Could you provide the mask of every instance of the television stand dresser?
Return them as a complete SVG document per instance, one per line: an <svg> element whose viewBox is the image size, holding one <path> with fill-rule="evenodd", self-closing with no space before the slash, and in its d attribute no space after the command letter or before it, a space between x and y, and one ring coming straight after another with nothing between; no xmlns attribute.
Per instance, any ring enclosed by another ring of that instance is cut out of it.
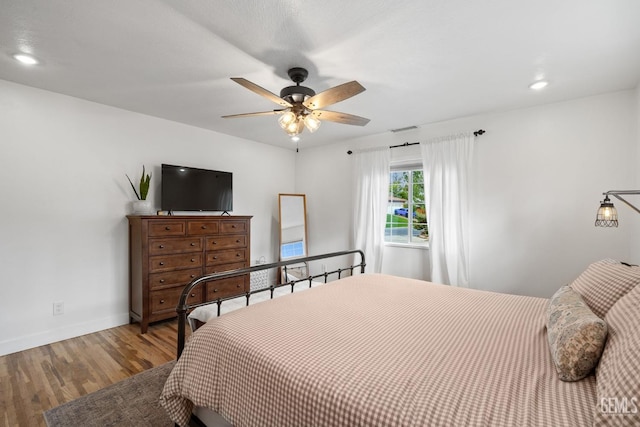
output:
<svg viewBox="0 0 640 427"><path fill-rule="evenodd" d="M129 239L130 281L129 288L130 322L140 322L142 333L146 333L149 323L176 317L176 307L183 287L201 275L247 267L250 265L250 216L132 216L127 216L129 223ZM193 303L215 300L219 298L243 294L250 289L249 275L205 283L190 295L188 302Z"/></svg>

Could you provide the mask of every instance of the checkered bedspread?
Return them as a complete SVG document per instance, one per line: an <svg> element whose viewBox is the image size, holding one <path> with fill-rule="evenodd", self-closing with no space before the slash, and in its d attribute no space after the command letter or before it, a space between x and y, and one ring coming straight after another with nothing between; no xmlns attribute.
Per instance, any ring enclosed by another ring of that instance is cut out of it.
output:
<svg viewBox="0 0 640 427"><path fill-rule="evenodd" d="M211 408L238 427L247 426L566 426L591 425L596 404L596 382L593 376L572 384L558 379L546 341L545 312L547 300L458 288L390 276L365 274L347 278L304 292L293 294L230 313L209 322L194 334L166 383L161 400L172 419L182 425L186 424L194 405Z"/></svg>

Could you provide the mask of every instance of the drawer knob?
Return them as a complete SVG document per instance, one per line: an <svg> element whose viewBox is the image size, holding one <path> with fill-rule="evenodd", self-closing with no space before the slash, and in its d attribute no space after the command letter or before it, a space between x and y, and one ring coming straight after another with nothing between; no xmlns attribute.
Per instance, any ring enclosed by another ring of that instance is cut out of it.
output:
<svg viewBox="0 0 640 427"><path fill-rule="evenodd" d="M213 241L212 243L213 245L217 245L217 241Z"/></svg>
<svg viewBox="0 0 640 427"><path fill-rule="evenodd" d="M240 288L240 284L237 284L237 288Z"/></svg>
<svg viewBox="0 0 640 427"><path fill-rule="evenodd" d="M196 245L193 241L191 244L190 242L190 246L194 247Z"/></svg>
<svg viewBox="0 0 640 427"><path fill-rule="evenodd" d="M160 267L161 266L164 266L164 262L159 262Z"/></svg>
<svg viewBox="0 0 640 427"><path fill-rule="evenodd" d="M238 253L237 252L236 257L240 257L240 253Z"/></svg>
<svg viewBox="0 0 640 427"><path fill-rule="evenodd" d="M165 282L165 279L159 279L161 280L158 282L163 283Z"/></svg>
<svg viewBox="0 0 640 427"><path fill-rule="evenodd" d="M190 296L190 297L194 298L196 296L193 292Z"/></svg>
<svg viewBox="0 0 640 427"><path fill-rule="evenodd" d="M190 275L191 278L195 278L195 275L193 274Z"/></svg>
<svg viewBox="0 0 640 427"><path fill-rule="evenodd" d="M219 258L216 256L213 257L214 260Z"/></svg>
<svg viewBox="0 0 640 427"><path fill-rule="evenodd" d="M212 292L217 293L218 291L218 289L214 289L214 291Z"/></svg>
<svg viewBox="0 0 640 427"><path fill-rule="evenodd" d="M234 224L233 223L232 228L236 228L236 225Z"/></svg>
<svg viewBox="0 0 640 427"><path fill-rule="evenodd" d="M192 257L191 262L195 262L195 259L193 258Z"/></svg>
<svg viewBox="0 0 640 427"><path fill-rule="evenodd" d="M160 301L160 304L164 304L165 302L164 298L163 300L162 298Z"/></svg>
<svg viewBox="0 0 640 427"><path fill-rule="evenodd" d="M201 228L202 229L206 229L207 228L206 225L202 225Z"/></svg>
<svg viewBox="0 0 640 427"><path fill-rule="evenodd" d="M159 245L159 248L162 249L164 248L164 245Z"/></svg>
<svg viewBox="0 0 640 427"><path fill-rule="evenodd" d="M237 238L236 243L240 243L240 240L238 239Z"/></svg>
<svg viewBox="0 0 640 427"><path fill-rule="evenodd" d="M171 229L171 227L170 226L166 226L165 229L166 231L170 231Z"/></svg>

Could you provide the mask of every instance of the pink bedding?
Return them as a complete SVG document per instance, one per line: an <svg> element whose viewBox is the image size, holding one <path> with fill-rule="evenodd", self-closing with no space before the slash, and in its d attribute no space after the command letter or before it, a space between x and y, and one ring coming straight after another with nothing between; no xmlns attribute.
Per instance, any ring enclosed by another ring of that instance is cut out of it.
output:
<svg viewBox="0 0 640 427"><path fill-rule="evenodd" d="M596 404L596 383L593 375L574 383L560 381L553 365L546 339L545 320L546 299L502 294L458 288L391 276L366 274L347 278L300 293L257 304L210 321L193 335L165 385L161 401L174 421L185 426L194 405L212 408L236 426L528 426L575 426L591 425Z"/></svg>

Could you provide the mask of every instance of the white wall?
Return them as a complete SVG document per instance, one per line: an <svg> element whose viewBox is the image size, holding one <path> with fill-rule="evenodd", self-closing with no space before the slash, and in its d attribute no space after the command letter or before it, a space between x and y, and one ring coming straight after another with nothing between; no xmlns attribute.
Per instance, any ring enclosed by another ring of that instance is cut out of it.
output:
<svg viewBox="0 0 640 427"><path fill-rule="evenodd" d="M268 262L277 259L277 193L294 193L295 159L294 152L217 133L0 80L0 216L0 263L2 282L0 290L0 355L122 324L128 323L128 231L126 217L133 194L124 174L139 178L143 164L153 172L150 198L159 209L160 169L161 162L229 171L234 173L234 215L253 215L251 253L253 261L264 255ZM64 301L64 315L52 316L52 302Z"/></svg>
<svg viewBox="0 0 640 427"><path fill-rule="evenodd" d="M418 141L458 132L484 129L488 132L477 139L472 173L470 227L470 281L472 287L510 293L549 297L556 289L574 278L591 262L607 256L638 263L638 255L631 256L632 227L637 215L623 206L619 209L621 224L618 229L603 229L592 226L602 191L632 187L636 183L638 108L637 94L632 90L536 107L482 115L422 126L418 130L397 134L387 133L325 147L304 149L302 141L297 163L296 191L307 194L309 210L309 242L311 254L342 249L353 245L349 207L351 195L351 162L346 150ZM427 279L426 252L422 250L387 247L382 271L406 276Z"/></svg>
<svg viewBox="0 0 640 427"><path fill-rule="evenodd" d="M635 162L633 166L633 169L635 173L635 185L631 189L640 190L640 83L636 88L635 92L636 100L636 142L637 140ZM640 217L637 216L633 223L634 229L631 251L632 255L631 259L633 259L640 262ZM636 206L640 208L640 196L630 196L628 200Z"/></svg>

